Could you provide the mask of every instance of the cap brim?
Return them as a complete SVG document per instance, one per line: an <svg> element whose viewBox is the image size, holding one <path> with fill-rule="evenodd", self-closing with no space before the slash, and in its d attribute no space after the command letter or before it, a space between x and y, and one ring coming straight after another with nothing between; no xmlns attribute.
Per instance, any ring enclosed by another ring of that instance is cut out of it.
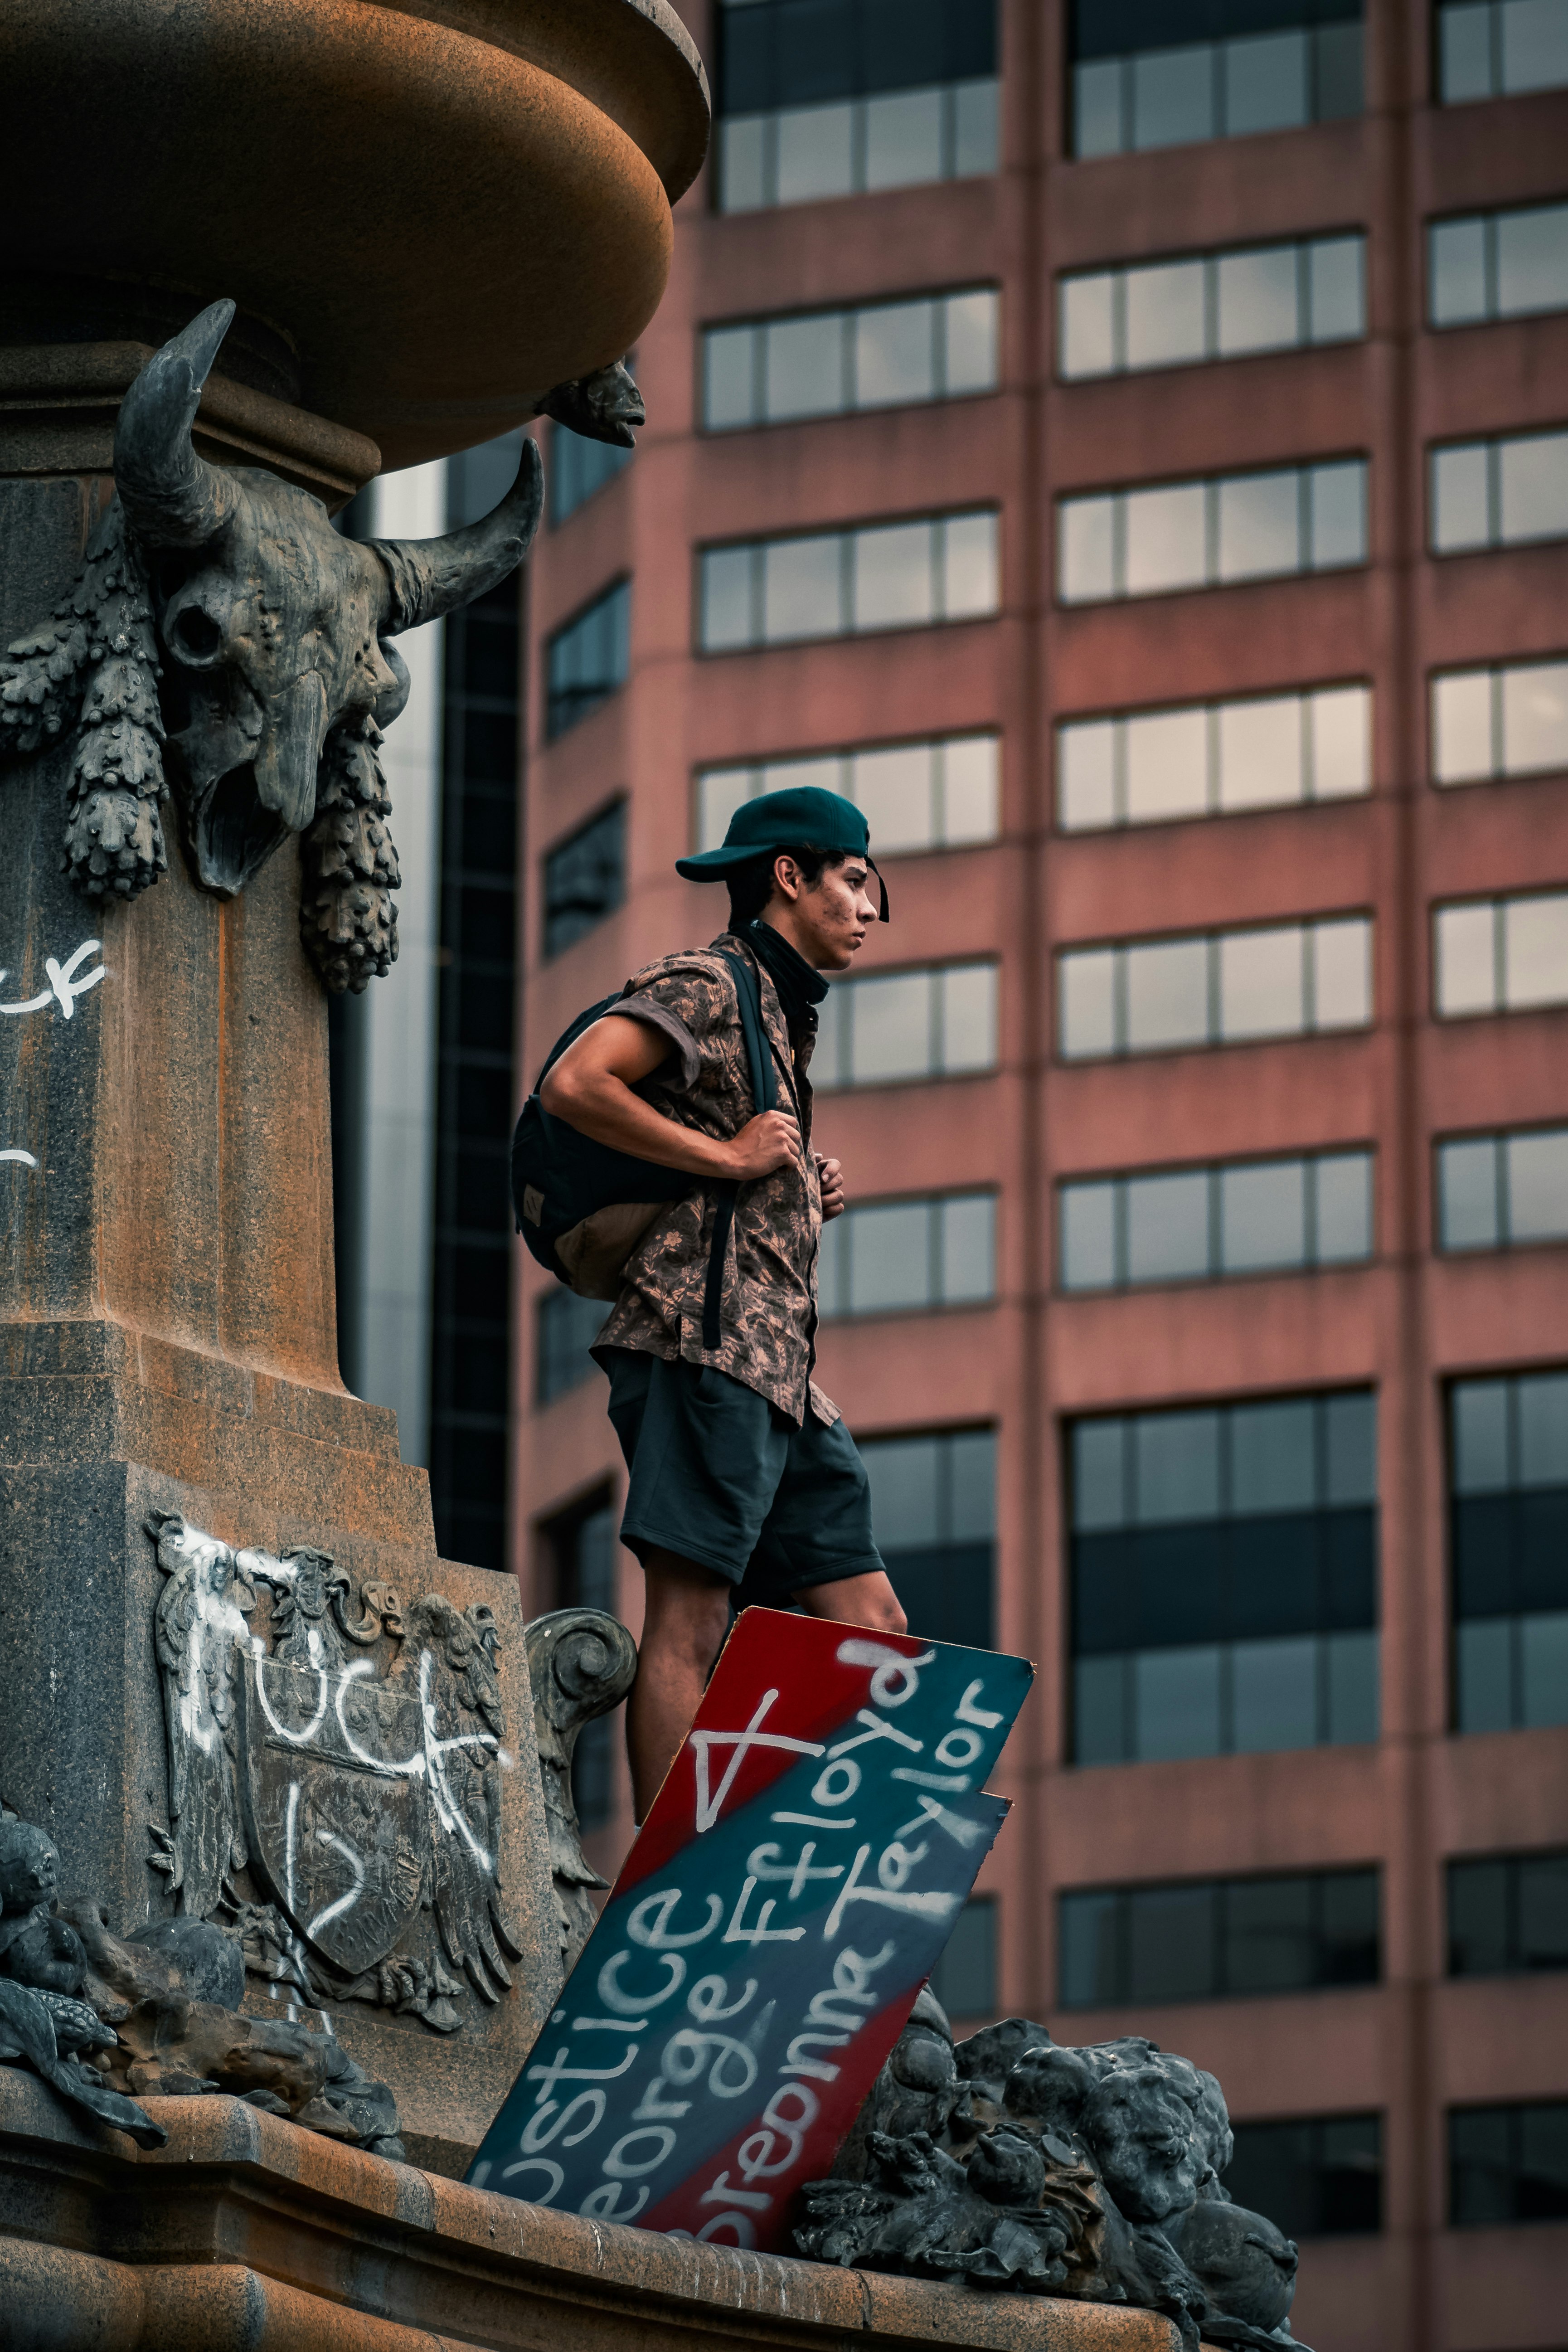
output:
<svg viewBox="0 0 1568 2352"><path fill-rule="evenodd" d="M676 862L676 871L685 878L699 882L720 880L726 872L765 855L765 849L750 849L721 846L710 851L679 858Z"/></svg>

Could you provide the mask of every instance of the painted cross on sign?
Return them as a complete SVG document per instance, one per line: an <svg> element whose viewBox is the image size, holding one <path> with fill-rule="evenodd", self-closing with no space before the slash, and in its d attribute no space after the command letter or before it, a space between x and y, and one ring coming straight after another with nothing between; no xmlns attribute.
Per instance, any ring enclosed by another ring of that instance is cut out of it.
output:
<svg viewBox="0 0 1568 2352"><path fill-rule="evenodd" d="M826 2173L941 1952L1009 1805L983 1789L1026 1696L1034 1669L1022 1658L862 1632L807 1616L749 1608L734 1626L693 1723L562 1997L467 2176L469 2182L538 2204L732 2245L787 2252L796 2189Z"/></svg>

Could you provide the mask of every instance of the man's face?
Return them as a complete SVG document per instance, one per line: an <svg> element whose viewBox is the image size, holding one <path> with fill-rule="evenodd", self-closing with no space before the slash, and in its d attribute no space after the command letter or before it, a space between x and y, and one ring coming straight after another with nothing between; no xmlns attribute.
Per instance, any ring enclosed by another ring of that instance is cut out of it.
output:
<svg viewBox="0 0 1568 2352"><path fill-rule="evenodd" d="M787 928L800 953L820 972L846 971L863 943L870 925L877 919L877 908L868 893L869 870L864 858L850 856L839 865L826 865L816 884L803 884L794 859L781 856L775 870L781 886L793 879L799 887L785 900L790 919ZM776 898L770 916L779 911Z"/></svg>

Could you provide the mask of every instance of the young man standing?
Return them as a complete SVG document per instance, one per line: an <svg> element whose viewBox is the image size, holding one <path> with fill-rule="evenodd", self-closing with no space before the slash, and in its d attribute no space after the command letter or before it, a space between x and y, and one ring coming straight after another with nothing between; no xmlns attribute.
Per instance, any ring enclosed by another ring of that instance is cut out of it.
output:
<svg viewBox="0 0 1568 2352"><path fill-rule="evenodd" d="M611 1380L609 1411L630 1475L620 1538L645 1569L647 1613L626 1726L637 1820L643 1820L690 1722L728 1628L731 1601L800 1605L812 1613L880 1631L903 1632L906 1622L872 1538L868 1475L837 1408L813 1382L819 1228L845 1207L840 1164L812 1151L808 1066L827 973L847 971L874 919L867 821L848 800L816 787L765 794L737 810L721 847L677 862L688 879L729 883L731 928L709 948L671 954L636 974L619 1003L560 1056L541 1088L543 1109L601 1143L697 1179L687 1195L659 1213L626 1263L621 1292L593 1351ZM756 1111L735 982L721 954L745 959L756 972L780 1107ZM721 1185L739 1184L724 1255L718 1347L705 1345L703 1309Z"/></svg>

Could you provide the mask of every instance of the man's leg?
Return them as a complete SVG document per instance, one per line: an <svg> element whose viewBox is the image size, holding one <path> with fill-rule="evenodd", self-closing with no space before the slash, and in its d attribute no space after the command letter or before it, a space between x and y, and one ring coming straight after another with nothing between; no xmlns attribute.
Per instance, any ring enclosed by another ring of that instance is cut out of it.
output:
<svg viewBox="0 0 1568 2352"><path fill-rule="evenodd" d="M728 1629L731 1586L716 1573L667 1550L649 1548L643 1556L646 1587L645 1615L637 1677L627 1700L626 1736L637 1822L643 1822L694 1716Z"/></svg>
<svg viewBox="0 0 1568 2352"><path fill-rule="evenodd" d="M907 1632L907 1618L885 1571L874 1571L799 1590L793 1596L806 1614L899 1635Z"/></svg>

